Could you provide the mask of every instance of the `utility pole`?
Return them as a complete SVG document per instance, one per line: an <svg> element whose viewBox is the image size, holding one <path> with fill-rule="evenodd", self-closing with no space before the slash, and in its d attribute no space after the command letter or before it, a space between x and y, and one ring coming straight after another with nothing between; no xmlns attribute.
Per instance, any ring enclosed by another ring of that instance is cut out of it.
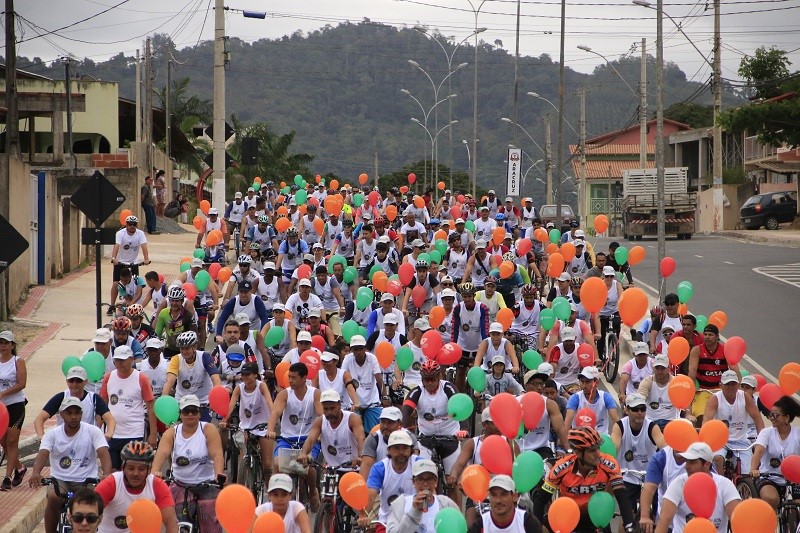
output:
<svg viewBox="0 0 800 533"><path fill-rule="evenodd" d="M65 57L65 81L66 103L67 127L67 136L69 159L68 169L70 176L74 176L75 170L75 158L73 148L72 108L71 103L71 74L70 70L71 62L71 57Z"/></svg>
<svg viewBox="0 0 800 533"><path fill-rule="evenodd" d="M145 129L144 134L146 142L146 165L147 163L146 175L150 175L152 171L153 165L152 144L153 138L152 133L153 129L152 100L153 89L152 84L152 61L151 38L146 39L145 60L145 70L144 74L145 86L144 103L145 101Z"/></svg>
<svg viewBox="0 0 800 533"><path fill-rule="evenodd" d="M640 103L639 108L640 130L640 168L645 170L647 162L647 66L646 43L646 39L642 37L641 44L640 86Z"/></svg>
<svg viewBox="0 0 800 533"><path fill-rule="evenodd" d="M714 98L713 109L713 144L712 148L713 154L712 166L713 182L713 230L718 231L723 229L723 225L722 162L722 134L721 127L718 122L722 105L721 58L720 13L720 0L714 0L714 40L713 63L713 94Z"/></svg>
<svg viewBox="0 0 800 533"><path fill-rule="evenodd" d="M5 0L5 34L6 56L5 106L7 110L6 121L6 137L5 156L9 165L12 157L20 158L19 133L19 118L16 79L16 55L15 14L13 0ZM0 174L0 216L10 220L10 181L9 172ZM8 320L8 274L4 271L0 276L0 320Z"/></svg>
<svg viewBox="0 0 800 533"><path fill-rule="evenodd" d="M578 185L578 220L583 225L584 198L586 179L586 91L585 87L580 89L580 122L579 122L580 170Z"/></svg>
<svg viewBox="0 0 800 533"><path fill-rule="evenodd" d="M561 220L562 191L561 182L561 174L563 165L564 125L564 94L565 90L564 75L565 49L565 29L566 7L566 0L561 0L560 50L559 73L559 107L558 111L559 115L558 128L557 166L556 173L557 178L555 183L556 225L560 228Z"/></svg>
<svg viewBox="0 0 800 533"><path fill-rule="evenodd" d="M225 118L226 114L225 107L225 15L224 0L215 0L215 25L214 58L213 133L213 170L212 193L212 205L220 209L224 209L225 197Z"/></svg>
<svg viewBox="0 0 800 533"><path fill-rule="evenodd" d="M171 86L172 64L172 60L169 60L167 67L167 75L165 95L166 134L166 155L169 160L171 157Z"/></svg>
<svg viewBox="0 0 800 533"><path fill-rule="evenodd" d="M548 112L543 119L542 118L545 132L545 160L546 182L546 195L545 204L551 203L553 201L552 158L551 130L550 127L550 116Z"/></svg>
<svg viewBox="0 0 800 533"><path fill-rule="evenodd" d="M521 0L517 0L517 7L516 30L516 46L514 68L513 113L514 111L512 129L512 144L517 147L518 102L518 97L519 77L518 73L519 69L519 52L520 30L521 6Z"/></svg>
<svg viewBox="0 0 800 533"><path fill-rule="evenodd" d="M379 163L378 152L376 149L375 153L374 162L374 185L376 188L379 187Z"/></svg>
<svg viewBox="0 0 800 533"><path fill-rule="evenodd" d="M657 226L658 248L658 266L665 256L665 186L663 133L664 105L663 91L664 87L664 79L663 30L663 0L657 0L657 97L655 154L657 174ZM659 302L663 302L666 291L666 279L659 272Z"/></svg>
<svg viewBox="0 0 800 533"><path fill-rule="evenodd" d="M141 65L140 50L136 49L136 76L135 89L136 111L135 115L136 117L136 136L135 138L137 142L141 142L143 140L142 135L142 117L141 86Z"/></svg>

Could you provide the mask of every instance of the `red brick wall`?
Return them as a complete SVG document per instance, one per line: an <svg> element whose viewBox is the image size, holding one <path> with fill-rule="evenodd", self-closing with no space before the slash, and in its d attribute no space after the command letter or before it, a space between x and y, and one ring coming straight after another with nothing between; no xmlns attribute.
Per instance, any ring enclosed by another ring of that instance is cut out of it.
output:
<svg viewBox="0 0 800 533"><path fill-rule="evenodd" d="M92 166L99 168L130 168L128 153L123 154L92 154Z"/></svg>

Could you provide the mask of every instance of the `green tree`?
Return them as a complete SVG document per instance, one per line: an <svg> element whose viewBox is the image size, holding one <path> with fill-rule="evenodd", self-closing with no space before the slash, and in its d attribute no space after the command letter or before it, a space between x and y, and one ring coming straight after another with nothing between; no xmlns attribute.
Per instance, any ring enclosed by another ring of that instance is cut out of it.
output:
<svg viewBox="0 0 800 533"><path fill-rule="evenodd" d="M177 124L194 148L194 152L184 152L173 150L172 154L180 164L184 164L192 172L199 174L203 171L204 165L203 160L213 150L211 145L207 140L194 136L194 128L199 124L212 122L213 106L211 100L200 98L196 95L189 95L189 88L190 78L184 77L172 82L170 98L171 102L171 113L173 122ZM166 109L166 87L154 89L155 96L159 99L162 107ZM165 148L165 139L160 144Z"/></svg>
<svg viewBox="0 0 800 533"><path fill-rule="evenodd" d="M756 50L754 56L744 56L740 62L738 72L748 83L755 92L755 96L762 99L775 97L782 94L781 80L789 75L789 67L791 63L788 58L785 51L777 48L773 45L768 51L763 45Z"/></svg>
<svg viewBox="0 0 800 533"><path fill-rule="evenodd" d="M691 103L677 103L672 105L664 111L664 117L673 120L687 124L694 128L709 127L713 125L713 107L700 105Z"/></svg>
<svg viewBox="0 0 800 533"><path fill-rule="evenodd" d="M411 191L417 194L422 194L426 192L422 187L422 180L426 167L430 173L433 166L433 161L423 161L421 160L404 166L399 170L386 174L381 174L379 183L382 191L392 187L409 186ZM464 193L471 192L472 188L470 174L465 171L453 171L453 187L452 192L457 195ZM450 188L449 179L449 168L445 165L440 163L438 166L440 180L446 183L447 188ZM487 190L478 185L476 193L479 198L487 193ZM416 174L417 178L415 184L409 185L408 180L408 176L412 173Z"/></svg>

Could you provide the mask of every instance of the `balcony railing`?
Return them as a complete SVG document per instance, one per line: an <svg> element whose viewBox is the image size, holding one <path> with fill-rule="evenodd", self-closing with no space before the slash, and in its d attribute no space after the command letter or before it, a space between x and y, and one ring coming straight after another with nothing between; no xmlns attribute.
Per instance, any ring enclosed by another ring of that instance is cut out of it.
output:
<svg viewBox="0 0 800 533"><path fill-rule="evenodd" d="M781 147L775 147L761 143L756 136L745 137L744 146L744 161L747 162L753 160L760 160L765 158L774 157L781 151Z"/></svg>
<svg viewBox="0 0 800 533"><path fill-rule="evenodd" d="M610 206L607 198L590 198L590 213L603 214L611 212L620 212L623 199L621 198L612 198Z"/></svg>

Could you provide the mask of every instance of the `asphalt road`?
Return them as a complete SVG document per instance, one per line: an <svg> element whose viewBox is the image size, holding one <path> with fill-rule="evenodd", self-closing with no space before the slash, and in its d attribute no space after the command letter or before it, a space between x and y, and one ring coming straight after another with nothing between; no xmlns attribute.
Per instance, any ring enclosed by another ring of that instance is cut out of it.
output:
<svg viewBox="0 0 800 533"><path fill-rule="evenodd" d="M666 241L666 255L673 258L677 265L675 272L667 279L666 292L674 292L681 281L691 281L695 292L688 304L690 312L708 316L716 310L724 311L728 317L727 327L721 332L724 337L739 335L747 342L747 357L743 363L749 371L763 373L762 369L755 367L754 362L776 378L784 363L799 360L796 345L797 320L800 297L800 249L750 242L724 237L696 235L689 241L670 239ZM653 297L651 289L658 288L657 241L651 240L633 242L620 240L620 244L629 249L636 245L644 246L647 253L645 260L632 268L635 283L638 279L650 287L639 284ZM793 264L797 266L766 270L777 277L786 277L793 284L753 271L758 268ZM606 248L611 239L593 239L596 252Z"/></svg>

